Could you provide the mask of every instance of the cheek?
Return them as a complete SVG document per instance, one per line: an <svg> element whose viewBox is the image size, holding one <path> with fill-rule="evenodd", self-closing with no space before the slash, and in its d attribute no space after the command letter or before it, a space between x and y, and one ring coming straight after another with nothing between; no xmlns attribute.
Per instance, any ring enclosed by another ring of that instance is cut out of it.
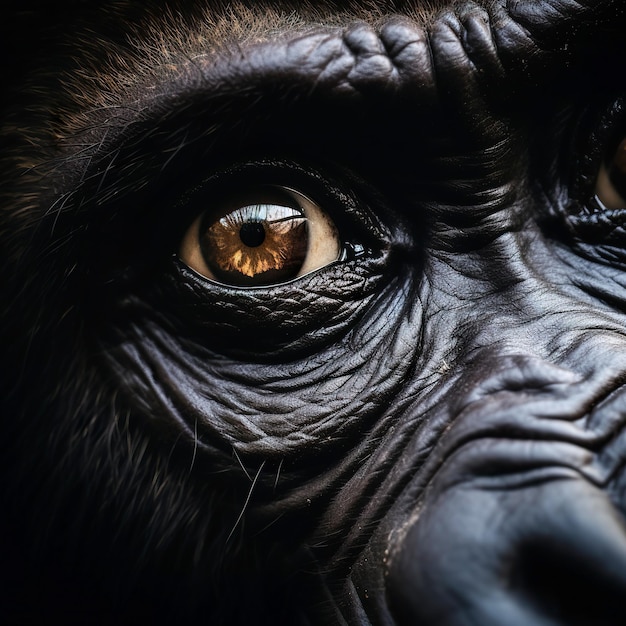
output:
<svg viewBox="0 0 626 626"><path fill-rule="evenodd" d="M381 418L387 406L396 401L420 353L421 308L412 302L402 302L394 292L393 299L383 298L362 318L360 323L340 341L304 358L280 362L269 352L270 363L252 363L229 358L210 350L210 336L195 337L174 332L160 319L145 317L119 330L119 341L113 341L102 350L106 366L117 379L128 403L148 416L151 423L174 426L178 435L208 455L221 450L230 456L232 448L250 459L278 460L296 456L305 474L307 462L323 453L330 462L338 453L345 454L348 440L358 442Z"/></svg>

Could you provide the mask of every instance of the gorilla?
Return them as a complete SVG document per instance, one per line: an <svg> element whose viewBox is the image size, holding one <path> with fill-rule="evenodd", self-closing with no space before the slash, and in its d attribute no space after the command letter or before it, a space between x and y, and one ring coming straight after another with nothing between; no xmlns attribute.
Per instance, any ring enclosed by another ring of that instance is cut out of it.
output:
<svg viewBox="0 0 626 626"><path fill-rule="evenodd" d="M373 0L362 2L271 0L124 0L43 2L30 0L2 9L0 33L3 73L0 170L1 340L0 548L2 624L129 624L463 626L613 626L626 624L626 6L623 0Z"/></svg>

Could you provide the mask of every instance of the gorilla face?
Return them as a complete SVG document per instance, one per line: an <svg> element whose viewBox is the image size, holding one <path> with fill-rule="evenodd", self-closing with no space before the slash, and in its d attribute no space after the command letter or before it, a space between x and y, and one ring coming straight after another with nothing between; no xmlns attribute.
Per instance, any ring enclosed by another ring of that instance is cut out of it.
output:
<svg viewBox="0 0 626 626"><path fill-rule="evenodd" d="M30 5L4 18L4 57L14 59L3 99L1 172L2 430L3 617L5 623L414 624L426 626L620 625L626 593L626 438L626 144L624 6L609 0L423 1L361 4L120 2L68 3L66 11Z"/></svg>

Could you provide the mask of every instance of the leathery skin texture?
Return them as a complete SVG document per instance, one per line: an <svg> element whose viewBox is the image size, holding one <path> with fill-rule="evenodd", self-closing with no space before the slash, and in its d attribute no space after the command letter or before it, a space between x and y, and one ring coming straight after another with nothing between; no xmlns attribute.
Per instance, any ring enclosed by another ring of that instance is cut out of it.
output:
<svg viewBox="0 0 626 626"><path fill-rule="evenodd" d="M223 2L170 0L40 3L0 9L0 51L6 62L1 100L0 209L1 284L0 621L4 624L241 624L433 626L617 626L626 623L626 221L626 4L613 0L417 0L357 3Z"/></svg>

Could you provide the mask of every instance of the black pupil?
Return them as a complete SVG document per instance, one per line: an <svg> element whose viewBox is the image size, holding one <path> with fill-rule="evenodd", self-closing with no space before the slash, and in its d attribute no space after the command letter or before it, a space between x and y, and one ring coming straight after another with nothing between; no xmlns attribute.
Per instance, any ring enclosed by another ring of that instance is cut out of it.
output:
<svg viewBox="0 0 626 626"><path fill-rule="evenodd" d="M248 247L258 247L264 242L266 234L265 233L265 229L262 223L258 222L247 222L242 225L239 233L242 243Z"/></svg>

